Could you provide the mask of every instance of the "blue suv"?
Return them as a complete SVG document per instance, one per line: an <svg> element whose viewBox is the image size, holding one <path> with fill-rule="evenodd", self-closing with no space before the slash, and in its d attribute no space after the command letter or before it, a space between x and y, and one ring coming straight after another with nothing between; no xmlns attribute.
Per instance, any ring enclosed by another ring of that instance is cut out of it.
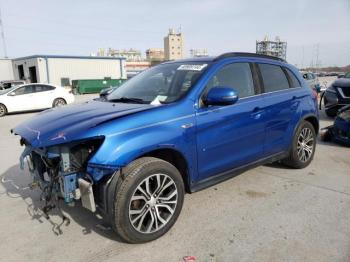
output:
<svg viewBox="0 0 350 262"><path fill-rule="evenodd" d="M48 216L50 210L56 207L61 198L71 207L79 200L84 207L94 212L98 211L102 213L122 239L131 243L139 243L153 240L163 235L173 226L179 215L183 204L185 192L194 192L227 179L255 166L278 161L294 168L304 168L311 162L314 156L319 125L316 94L310 89L296 68L280 59L268 56L246 53L229 53L214 57L196 58L167 62L151 68L134 77L112 92L107 98L45 111L11 130L21 137L21 144L26 146L21 158L21 167L26 160L33 178L32 187L40 187L45 204L43 211Z"/></svg>

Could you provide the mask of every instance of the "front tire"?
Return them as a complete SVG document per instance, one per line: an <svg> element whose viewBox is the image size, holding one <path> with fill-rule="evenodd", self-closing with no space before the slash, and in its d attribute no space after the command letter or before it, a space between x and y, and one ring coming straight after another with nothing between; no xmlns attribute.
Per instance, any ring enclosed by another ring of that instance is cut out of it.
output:
<svg viewBox="0 0 350 262"><path fill-rule="evenodd" d="M180 173L173 165L161 159L150 157L143 157L132 162L126 168L122 170L121 180L118 184L115 194L114 201L114 209L112 213L111 223L113 228L122 239L130 243L142 243L154 240L165 234L173 225L176 221L181 211L184 199L184 184Z"/></svg>
<svg viewBox="0 0 350 262"><path fill-rule="evenodd" d="M316 134L315 129L311 123L304 120L298 127L295 133L289 155L287 158L282 161L285 165L298 169L304 168L310 164L314 156L315 151L316 147Z"/></svg>
<svg viewBox="0 0 350 262"><path fill-rule="evenodd" d="M2 117L6 115L7 113L7 109L5 105L1 104L0 105L0 117Z"/></svg>

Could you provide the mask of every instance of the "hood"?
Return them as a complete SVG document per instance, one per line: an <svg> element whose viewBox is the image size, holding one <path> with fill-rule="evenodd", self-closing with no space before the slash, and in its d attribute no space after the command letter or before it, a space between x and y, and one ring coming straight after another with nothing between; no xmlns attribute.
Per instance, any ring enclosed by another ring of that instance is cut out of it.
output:
<svg viewBox="0 0 350 262"><path fill-rule="evenodd" d="M342 79L338 79L334 81L332 85L336 87L349 87L350 89L350 79L344 78L340 78Z"/></svg>
<svg viewBox="0 0 350 262"><path fill-rule="evenodd" d="M85 103L46 110L41 113L17 126L11 131L19 135L32 145L32 147L42 147L69 142L75 140L87 138L90 134L89 130L103 123L128 115L138 112L154 108L154 106L147 104L109 103L111 102L94 101L90 101ZM95 134L99 136L104 134Z"/></svg>

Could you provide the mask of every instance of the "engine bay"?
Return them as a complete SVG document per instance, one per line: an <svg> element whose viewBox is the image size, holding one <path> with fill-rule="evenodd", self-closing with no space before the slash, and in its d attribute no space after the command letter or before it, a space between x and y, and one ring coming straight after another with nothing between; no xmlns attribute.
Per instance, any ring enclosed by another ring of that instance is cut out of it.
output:
<svg viewBox="0 0 350 262"><path fill-rule="evenodd" d="M81 201L82 206L93 212L97 211L94 197L93 186L94 182L92 178L87 172L87 165L88 161L96 151L104 140L100 138L84 141L72 142L67 144L59 145L46 148L34 148L22 138L21 143L25 148L20 158L21 167L23 170L25 162L28 166L32 178L31 189L38 188L41 192L40 199L46 203L42 209L47 219L49 216L49 211L55 208L59 208L59 201L62 200L69 206L74 206L77 201ZM63 220L67 219L63 214Z"/></svg>

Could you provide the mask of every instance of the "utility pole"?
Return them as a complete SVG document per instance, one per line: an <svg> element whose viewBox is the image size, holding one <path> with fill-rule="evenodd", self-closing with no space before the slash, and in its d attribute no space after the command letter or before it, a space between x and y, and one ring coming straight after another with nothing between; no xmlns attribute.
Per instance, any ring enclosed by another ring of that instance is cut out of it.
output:
<svg viewBox="0 0 350 262"><path fill-rule="evenodd" d="M5 58L9 58L7 56L7 50L5 38L4 28L2 20L1 11L1 7L0 9L0 24L1 36L3 44L4 56Z"/></svg>

